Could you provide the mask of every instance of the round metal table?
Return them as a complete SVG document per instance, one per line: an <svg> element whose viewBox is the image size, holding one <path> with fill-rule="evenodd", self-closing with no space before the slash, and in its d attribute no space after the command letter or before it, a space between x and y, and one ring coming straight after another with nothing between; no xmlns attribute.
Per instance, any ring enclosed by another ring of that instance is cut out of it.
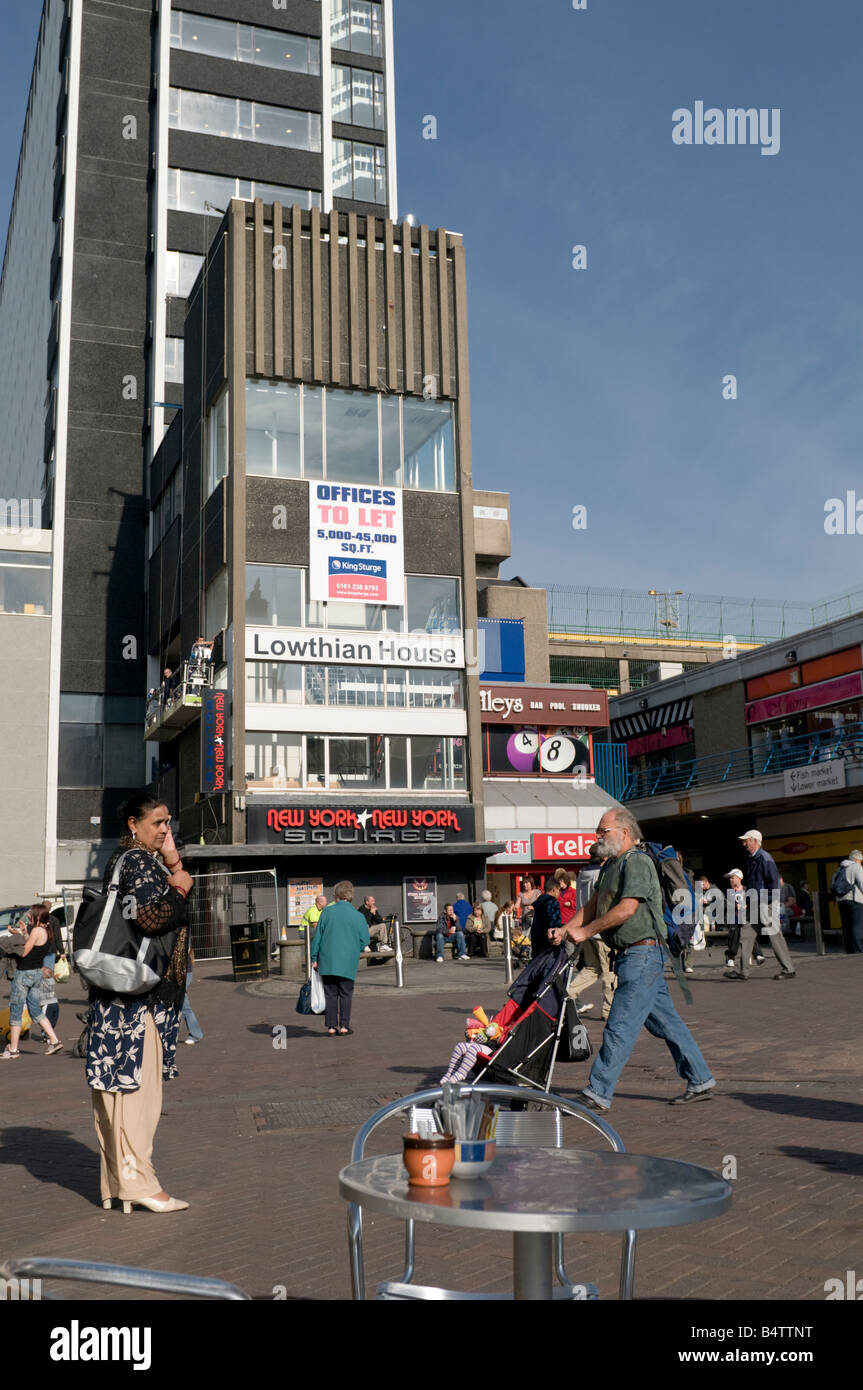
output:
<svg viewBox="0 0 863 1390"><path fill-rule="evenodd" d="M500 1149L486 1177L469 1181L454 1179L441 1188L410 1188L401 1154L369 1158L345 1167L339 1175L339 1192L346 1201L401 1219L487 1230L514 1232L514 1298L530 1300L551 1300L553 1233L560 1232L620 1231L669 1227L708 1220L725 1213L733 1192L728 1182L700 1166L646 1155L554 1149L517 1147Z"/></svg>

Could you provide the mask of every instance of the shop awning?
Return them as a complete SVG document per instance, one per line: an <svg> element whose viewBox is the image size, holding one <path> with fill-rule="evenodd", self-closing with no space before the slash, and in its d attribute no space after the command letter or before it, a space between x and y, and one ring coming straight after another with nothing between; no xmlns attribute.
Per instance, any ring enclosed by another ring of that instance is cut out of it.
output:
<svg viewBox="0 0 863 1390"><path fill-rule="evenodd" d="M586 859L599 822L605 811L620 804L594 782L553 782L534 779L515 780L494 778L484 780L485 818L486 833L490 840L504 840L505 848L490 859L490 865L578 861Z"/></svg>

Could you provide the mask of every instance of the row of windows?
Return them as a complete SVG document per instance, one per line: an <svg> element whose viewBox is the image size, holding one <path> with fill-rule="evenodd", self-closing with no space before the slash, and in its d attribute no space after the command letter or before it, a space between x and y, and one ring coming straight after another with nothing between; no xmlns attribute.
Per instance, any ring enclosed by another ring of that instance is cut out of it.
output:
<svg viewBox="0 0 863 1390"><path fill-rule="evenodd" d="M464 791L466 786L466 739L421 735L318 736L275 732L246 732L246 789L293 788L311 790L326 789L346 792L371 790Z"/></svg>
<svg viewBox="0 0 863 1390"><path fill-rule="evenodd" d="M221 20L175 9L171 16L171 47L240 62L315 75L320 75L320 42L316 39L260 26Z"/></svg>
<svg viewBox="0 0 863 1390"><path fill-rule="evenodd" d="M203 256L190 253L169 250L166 254L166 294L182 298L187 298L197 277L204 260Z"/></svg>
<svg viewBox="0 0 863 1390"><path fill-rule="evenodd" d="M383 147L351 141L333 140L333 194L337 197L349 198L370 203L387 203L386 153Z"/></svg>
<svg viewBox="0 0 863 1390"><path fill-rule="evenodd" d="M169 168L167 185L168 207L173 210L202 214L214 211L224 212L233 197L251 201L259 197L266 203L279 202L285 206L297 204L303 208L321 207L321 194L314 191L207 173Z"/></svg>
<svg viewBox="0 0 863 1390"><path fill-rule="evenodd" d="M384 82L383 75L367 69L334 65L332 71L332 119L350 124L383 130L385 125Z"/></svg>
<svg viewBox="0 0 863 1390"><path fill-rule="evenodd" d="M291 566L246 564L246 624L258 627L270 626L375 632L420 632L454 634L461 632L459 579L445 576L405 575L406 608L333 601L326 602L308 601L308 574L304 568Z"/></svg>
<svg viewBox="0 0 863 1390"><path fill-rule="evenodd" d="M447 402L252 380L246 386L246 472L275 477L326 479L345 483L390 486L433 491L456 490L452 404ZM227 470L227 458L213 460L211 477L218 482L219 469Z"/></svg>
<svg viewBox="0 0 863 1390"><path fill-rule="evenodd" d="M331 43L335 47L379 57L383 56L383 30L382 5L374 0L333 0L331 23Z"/></svg>
<svg viewBox="0 0 863 1390"><path fill-rule="evenodd" d="M301 666L280 662L250 662L246 661L246 699L249 704L265 704L365 708L431 709L460 710L464 708L463 677L460 672L451 671L349 666Z"/></svg>
<svg viewBox="0 0 863 1390"><path fill-rule="evenodd" d="M226 138L237 139L318 152L321 148L321 118L319 113L296 110L238 98L192 91L171 87L169 97L169 124L171 128Z"/></svg>
<svg viewBox="0 0 863 1390"><path fill-rule="evenodd" d="M175 519L182 513L182 470L178 467L174 471L166 486L158 503L152 512L151 553L158 547Z"/></svg>

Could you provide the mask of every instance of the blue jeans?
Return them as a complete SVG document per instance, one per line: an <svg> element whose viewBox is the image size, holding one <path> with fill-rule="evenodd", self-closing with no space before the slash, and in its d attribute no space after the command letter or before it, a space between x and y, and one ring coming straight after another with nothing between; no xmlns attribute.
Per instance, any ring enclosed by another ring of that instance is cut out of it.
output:
<svg viewBox="0 0 863 1390"><path fill-rule="evenodd" d="M188 970L186 976L186 991L181 1018L186 1023L189 1035L197 1041L203 1038L203 1032L189 1002L189 990L192 978L192 971Z"/></svg>
<svg viewBox="0 0 863 1390"><path fill-rule="evenodd" d="M466 945L464 932L458 927L452 934L447 936L441 931L436 932L436 956L441 958L444 954L444 946L445 942L455 942L457 953L460 957L466 955Z"/></svg>
<svg viewBox="0 0 863 1390"><path fill-rule="evenodd" d="M664 976L664 952L661 946L639 946L628 948L617 957L616 971L618 980L600 1051L591 1069L587 1090L598 1102L610 1105L619 1075L629 1058L643 1025L653 1035L666 1041L678 1073L692 1090L710 1089L715 1082L691 1034L673 1005Z"/></svg>
<svg viewBox="0 0 863 1390"><path fill-rule="evenodd" d="M24 1007L28 1009L32 1022L38 1022L45 1017L41 1002L41 968L22 970L19 966L11 983L10 1000L10 1026L21 1025Z"/></svg>

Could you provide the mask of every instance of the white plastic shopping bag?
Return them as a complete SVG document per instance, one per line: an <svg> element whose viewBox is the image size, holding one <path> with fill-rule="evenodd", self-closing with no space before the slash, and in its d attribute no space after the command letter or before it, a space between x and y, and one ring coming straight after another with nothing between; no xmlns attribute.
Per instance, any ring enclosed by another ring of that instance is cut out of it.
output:
<svg viewBox="0 0 863 1390"><path fill-rule="evenodd" d="M313 969L311 975L311 1006L313 1014L320 1014L324 1012L325 1008L325 998L324 987L318 970Z"/></svg>

